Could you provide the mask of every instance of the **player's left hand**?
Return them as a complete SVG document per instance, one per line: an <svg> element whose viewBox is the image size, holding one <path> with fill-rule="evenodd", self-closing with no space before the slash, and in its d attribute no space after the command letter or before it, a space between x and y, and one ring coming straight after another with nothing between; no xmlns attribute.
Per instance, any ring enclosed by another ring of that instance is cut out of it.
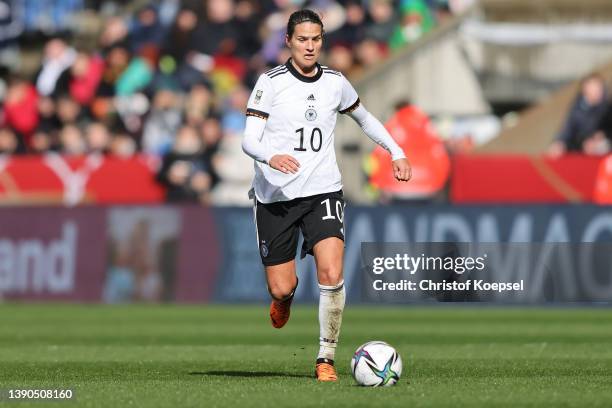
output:
<svg viewBox="0 0 612 408"><path fill-rule="evenodd" d="M396 180L405 182L410 180L412 176L412 172L410 163L409 163L408 159L404 158L403 159L399 159L392 162L393 168L394 176Z"/></svg>

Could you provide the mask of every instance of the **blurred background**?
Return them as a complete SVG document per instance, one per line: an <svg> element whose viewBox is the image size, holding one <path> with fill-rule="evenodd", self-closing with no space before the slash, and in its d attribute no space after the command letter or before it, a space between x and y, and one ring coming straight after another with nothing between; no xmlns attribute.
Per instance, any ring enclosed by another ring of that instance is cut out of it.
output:
<svg viewBox="0 0 612 408"><path fill-rule="evenodd" d="M305 6L320 12L326 28L322 63L343 72L355 86L365 107L382 120L413 163L413 181L402 184L393 182L388 154L373 144L349 118L339 117L335 143L348 203L346 272L350 301L386 301L364 297L360 256L360 242L610 242L612 235L612 218L607 207L612 201L612 107L608 88L612 75L612 3L604 0L344 0L133 0L0 0L0 298L97 302L169 301L190 302L247 302L267 299L247 194L253 175L253 161L240 150L247 98L259 74L287 60L284 38L288 15ZM607 258L584 260L579 249L550 256L561 261L559 267L535 268L533 262L500 266L494 275L503 281L521 277L532 280L528 294L502 299L511 302L608 302L612 294L612 276ZM312 301L318 297L312 260L299 261L300 274L308 276L297 297Z"/></svg>

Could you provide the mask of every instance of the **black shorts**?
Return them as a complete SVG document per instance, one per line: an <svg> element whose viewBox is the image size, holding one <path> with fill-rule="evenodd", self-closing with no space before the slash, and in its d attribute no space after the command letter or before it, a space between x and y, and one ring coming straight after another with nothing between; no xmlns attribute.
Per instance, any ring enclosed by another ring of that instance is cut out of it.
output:
<svg viewBox="0 0 612 408"><path fill-rule="evenodd" d="M254 210L258 244L262 263L266 266L281 264L295 259L300 229L304 238L301 254L302 258L309 254L313 254L312 250L316 243L326 238L337 237L344 241L344 210L345 204L342 191L327 193L285 201L266 204L260 202L255 199Z"/></svg>

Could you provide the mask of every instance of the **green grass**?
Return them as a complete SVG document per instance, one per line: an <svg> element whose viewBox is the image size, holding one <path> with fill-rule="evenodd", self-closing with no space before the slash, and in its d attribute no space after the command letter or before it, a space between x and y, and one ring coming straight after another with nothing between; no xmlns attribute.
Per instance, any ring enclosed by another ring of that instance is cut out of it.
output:
<svg viewBox="0 0 612 408"><path fill-rule="evenodd" d="M7 304L0 307L0 388L74 388L76 401L43 404L47 406L235 407L370 406L424 407L493 406L511 407L524 406L595 407L612 405L612 309L578 309L470 308L415 308L350 307L346 310L337 360L341 380L335 384L318 384L312 377L318 334L316 306L295 307L289 325L279 331L270 327L265 306L96 306ZM375 339L385 340L397 348L404 360L404 372L398 386L383 389L355 387L349 371L350 356L359 344ZM11 406L26 406L22 403L7 403Z"/></svg>

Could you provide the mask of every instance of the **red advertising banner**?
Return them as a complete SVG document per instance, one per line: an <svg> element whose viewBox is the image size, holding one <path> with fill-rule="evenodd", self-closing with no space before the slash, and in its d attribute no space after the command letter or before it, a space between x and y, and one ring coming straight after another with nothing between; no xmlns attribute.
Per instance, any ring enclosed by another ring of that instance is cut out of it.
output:
<svg viewBox="0 0 612 408"><path fill-rule="evenodd" d="M0 204L57 204L74 205L86 203L116 203L160 203L164 197L164 190L155 180L156 159L148 156L138 156L128 159L95 155L80 157L67 157L52 153L42 156L22 156L0 157Z"/></svg>
<svg viewBox="0 0 612 408"><path fill-rule="evenodd" d="M222 257L219 240L220 233L217 229L212 209L193 206L182 208L183 221L182 225L181 244L177 266L179 272L175 292L177 301L191 303L211 300L214 292Z"/></svg>
<svg viewBox="0 0 612 408"><path fill-rule="evenodd" d="M211 209L200 207L153 206L131 206L127 207L33 208L5 208L0 211L0 299L36 301L104 302L109 303L144 302L206 302L212 299L221 257L216 226Z"/></svg>
<svg viewBox="0 0 612 408"><path fill-rule="evenodd" d="M212 297L220 258L217 234L211 210L203 207L166 207L116 207L108 209L108 236L109 254L102 298L107 303L139 302L206 302Z"/></svg>
<svg viewBox="0 0 612 408"><path fill-rule="evenodd" d="M598 180L607 177L607 172L601 166L605 158L580 155L568 155L557 159L514 155L455 155L452 163L451 192L450 196L453 203L559 203L578 202L591 203L595 202L604 203L606 199L606 185L600 185L599 199L596 201L596 187Z"/></svg>
<svg viewBox="0 0 612 408"><path fill-rule="evenodd" d="M92 208L67 209L63 208L15 208L0 210L0 296L7 299L45 301L49 300L90 302L100 300L100 290L104 281L106 258L106 218L103 210Z"/></svg>

